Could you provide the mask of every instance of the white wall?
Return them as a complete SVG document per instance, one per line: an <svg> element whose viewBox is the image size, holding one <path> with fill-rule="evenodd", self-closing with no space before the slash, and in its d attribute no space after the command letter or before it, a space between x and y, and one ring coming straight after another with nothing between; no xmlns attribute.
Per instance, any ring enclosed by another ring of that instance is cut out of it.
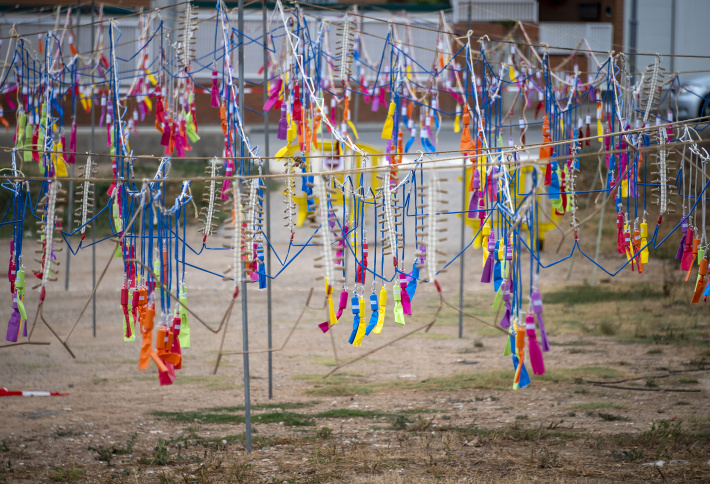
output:
<svg viewBox="0 0 710 484"><path fill-rule="evenodd" d="M638 35L637 52L665 54L661 63L668 73L672 71L678 72L682 80L705 74L710 73L710 0L638 0ZM624 52L630 52L630 34L631 6L632 0L625 0ZM637 64L640 70L654 61L652 56L637 56ZM675 54L709 56L705 59L676 57L672 60L669 54ZM673 13L675 5L675 30L672 29ZM692 73L687 71L708 71L704 73ZM671 34L674 30L674 43L671 40Z"/></svg>

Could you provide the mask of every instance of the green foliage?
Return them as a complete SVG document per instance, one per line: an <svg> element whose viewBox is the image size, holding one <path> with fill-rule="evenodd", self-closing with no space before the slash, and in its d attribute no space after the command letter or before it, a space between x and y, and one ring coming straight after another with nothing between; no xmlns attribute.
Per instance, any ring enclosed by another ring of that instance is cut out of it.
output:
<svg viewBox="0 0 710 484"><path fill-rule="evenodd" d="M619 290L619 288L612 288L599 285L594 286L580 285L575 286L571 285L558 290L545 293L543 301L547 304L565 304L569 305L584 304L606 303L614 301L619 301L628 302L641 300L663 298L663 291L654 288L648 284L638 283L625 290Z"/></svg>
<svg viewBox="0 0 710 484"><path fill-rule="evenodd" d="M124 447L108 446L102 446L94 447L90 446L89 449L97 453L96 459L110 466L112 465L112 460L114 455L128 455L133 453L133 448L138 435L138 433L134 433Z"/></svg>
<svg viewBox="0 0 710 484"><path fill-rule="evenodd" d="M49 476L49 480L52 482L60 482L64 483L79 482L83 480L85 476L85 470L77 468L74 464L71 468L64 468L56 467L53 472Z"/></svg>

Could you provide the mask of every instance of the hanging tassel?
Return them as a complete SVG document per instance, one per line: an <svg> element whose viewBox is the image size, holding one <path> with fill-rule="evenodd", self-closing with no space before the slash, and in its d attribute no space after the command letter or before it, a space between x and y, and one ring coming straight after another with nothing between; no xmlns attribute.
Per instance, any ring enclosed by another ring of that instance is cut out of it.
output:
<svg viewBox="0 0 710 484"><path fill-rule="evenodd" d="M687 219L682 222L681 227L682 233L677 253L676 252L675 259L680 260L682 259L685 246L686 234L687 234L688 226Z"/></svg>
<svg viewBox="0 0 710 484"><path fill-rule="evenodd" d="M524 361L525 337L525 331L522 327L518 327L516 331L515 342L516 354L520 362L523 363ZM516 369L514 381L513 389L517 389L520 385L521 375L523 364L520 364Z"/></svg>
<svg viewBox="0 0 710 484"><path fill-rule="evenodd" d="M541 349L537 339L535 327L535 320L533 314L528 314L525 319L526 331L528 338L528 348L530 360L534 375L541 375L545 373L545 369L543 357Z"/></svg>
<svg viewBox="0 0 710 484"><path fill-rule="evenodd" d="M405 324L404 315L401 300L401 288L396 282L393 287L394 308L393 310L395 318L395 323L403 325Z"/></svg>
<svg viewBox="0 0 710 484"><path fill-rule="evenodd" d="M345 288L341 292L339 301L338 310L336 314L336 323L338 322L344 311L347 307L348 299L349 294ZM322 332L325 333L329 330L331 326L329 321L322 322L318 325Z"/></svg>
<svg viewBox="0 0 710 484"><path fill-rule="evenodd" d="M456 113L454 123L454 133L459 133L461 130L460 126L462 110L460 105L457 105L456 109Z"/></svg>
<svg viewBox="0 0 710 484"><path fill-rule="evenodd" d="M365 335L367 324L364 316L366 308L366 304L364 298L360 298L358 302L359 308L359 314L361 315L356 335L354 339L353 346L358 347L360 346Z"/></svg>
<svg viewBox="0 0 710 484"><path fill-rule="evenodd" d="M416 129L413 129L413 133L409 139L407 141L404 149L405 153L408 153L412 146L415 140L416 136Z"/></svg>
<svg viewBox="0 0 710 484"><path fill-rule="evenodd" d="M376 326L378 322L379 314L379 307L377 297L373 289L373 293L370 296L370 304L372 312L369 322L366 328L365 335L369 336L370 334Z"/></svg>
<svg viewBox="0 0 710 484"><path fill-rule="evenodd" d="M287 107L285 102L281 107L281 117L279 121L277 136L278 140L286 140L287 138L288 127L287 116Z"/></svg>
<svg viewBox="0 0 710 484"><path fill-rule="evenodd" d="M325 288L327 296L328 301L329 315L329 320L331 326L337 323L337 317L334 309L334 305L332 296L333 290L332 286L329 285L326 277L325 279Z"/></svg>
<svg viewBox="0 0 710 484"><path fill-rule="evenodd" d="M503 281L502 268L502 261L498 258L494 258L493 273L493 279L494 291L498 292L499 291ZM498 252L498 250L495 251ZM499 244L500 246L500 241Z"/></svg>
<svg viewBox="0 0 710 484"><path fill-rule="evenodd" d="M538 324L540 331L542 351L545 352L550 351L550 346L547 334L544 325L543 316L542 318L543 310L543 306L540 293L535 289L531 294L530 298L533 304L533 310L536 315Z"/></svg>
<svg viewBox="0 0 710 484"><path fill-rule="evenodd" d="M77 126L75 121L73 121L70 135L70 139L68 148L69 154L67 158L67 162L71 164L75 164L77 147L76 139L77 133Z"/></svg>
<svg viewBox="0 0 710 484"><path fill-rule="evenodd" d="M705 287L705 280L708 270L708 258L703 257L699 264L699 273L693 297L691 303L695 304L699 302L700 298Z"/></svg>
<svg viewBox="0 0 710 484"><path fill-rule="evenodd" d="M217 70L212 70L212 77L211 100L211 107L218 108L220 107L219 87L218 84L218 74Z"/></svg>
<svg viewBox="0 0 710 484"><path fill-rule="evenodd" d="M387 292L386 287L382 286L379 297L379 303L377 324L373 330L373 334L380 334L382 330L384 323L386 311L387 296Z"/></svg>
<svg viewBox="0 0 710 484"><path fill-rule="evenodd" d="M131 325L131 321L129 316L128 301L128 293L129 291L127 285L124 284L120 291L120 302L121 306L124 316L124 341L132 341L134 338Z"/></svg>
<svg viewBox="0 0 710 484"><path fill-rule="evenodd" d="M302 123L302 104L300 98L299 85L295 84L293 91L293 97L294 99L292 109L292 118L300 127Z"/></svg>
<svg viewBox="0 0 710 484"><path fill-rule="evenodd" d="M351 345L354 343L360 323L360 311L359 300L356 293L354 293L351 299L351 306L354 317L352 331L348 341Z"/></svg>
<svg viewBox="0 0 710 484"><path fill-rule="evenodd" d="M362 244L362 261L359 263L357 263L356 272L356 283L365 284L366 277L368 264L368 244L365 238Z"/></svg>
<svg viewBox="0 0 710 484"><path fill-rule="evenodd" d="M692 243L692 258L690 261L689 267L684 281L688 281L689 278L692 271L693 266L698 257L698 255L700 240L699 238L695 237Z"/></svg>
<svg viewBox="0 0 710 484"><path fill-rule="evenodd" d="M496 242L489 238L487 246L488 254L486 258L481 278L481 283L490 283L492 277L494 262L493 255L495 252L495 248Z"/></svg>
<svg viewBox="0 0 710 484"><path fill-rule="evenodd" d="M389 105L387 117L382 130L381 137L383 139L391 139L394 127L393 117L395 110L396 106L394 102L395 101L391 101Z"/></svg>
<svg viewBox="0 0 710 484"><path fill-rule="evenodd" d="M401 300L404 315L411 315L411 302L407 288L408 282L405 274L400 273Z"/></svg>
<svg viewBox="0 0 710 484"><path fill-rule="evenodd" d="M507 280L501 285L502 291L502 299L505 303L506 309L502 318L499 324L504 329L508 329L510 326L511 307L510 300L511 299L509 286L509 282Z"/></svg>
<svg viewBox="0 0 710 484"><path fill-rule="evenodd" d="M694 244L693 239L694 231L692 227L688 227L688 229L685 238L686 243L684 249L681 261L681 270L688 271L692 267L693 257L693 246Z"/></svg>
<svg viewBox="0 0 710 484"><path fill-rule="evenodd" d="M182 362L181 345L179 337L181 332L181 319L178 312L176 311L173 321L171 330L174 336L170 352L173 357L177 359L177 363L175 363L175 369L178 370L182 369Z"/></svg>
<svg viewBox="0 0 710 484"><path fill-rule="evenodd" d="M278 100L281 90L283 82L282 78L277 78L272 88L269 92L269 96L266 102L263 107L263 110L266 112L270 111L274 105Z"/></svg>
<svg viewBox="0 0 710 484"><path fill-rule="evenodd" d="M474 152L475 146L472 140L469 126L471 117L467 104L464 104L463 118L462 118L464 126L462 132L459 151L465 156Z"/></svg>
<svg viewBox="0 0 710 484"><path fill-rule="evenodd" d="M17 293L16 292L13 298L12 310L10 318L8 324L6 336L6 341L11 342L17 342L20 331L20 328L22 320L17 301L18 301Z"/></svg>
<svg viewBox="0 0 710 484"><path fill-rule="evenodd" d="M530 379L525 366L523 362L521 365L522 369L520 373L519 382L517 386L518 390L524 388L530 384ZM513 365L515 371L517 374L518 366L520 363L518 356L514 353L512 353L512 357ZM510 345L514 345L514 336L510 336L508 344Z"/></svg>
<svg viewBox="0 0 710 484"><path fill-rule="evenodd" d="M623 213L619 212L617 215L617 222L616 220L617 228L617 252L621 255L626 255L626 248L624 240L624 218Z"/></svg>
<svg viewBox="0 0 710 484"><path fill-rule="evenodd" d="M641 264L648 264L649 258L649 252L647 239L648 233L647 224L645 220L640 224L641 248L642 246L641 254L640 258Z"/></svg>

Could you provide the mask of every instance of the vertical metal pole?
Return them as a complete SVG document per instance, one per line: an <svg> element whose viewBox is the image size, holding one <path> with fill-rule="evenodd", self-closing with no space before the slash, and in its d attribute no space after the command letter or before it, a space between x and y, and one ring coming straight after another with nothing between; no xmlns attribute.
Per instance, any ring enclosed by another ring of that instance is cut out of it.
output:
<svg viewBox="0 0 710 484"><path fill-rule="evenodd" d="M638 33L638 0L631 0L631 18L629 24L629 46L631 61L631 68L632 82L635 82L637 59L636 55L637 51Z"/></svg>
<svg viewBox="0 0 710 484"><path fill-rule="evenodd" d="M265 215L265 225L266 237L268 242L264 248L265 254L266 274L271 274L271 254L270 250L271 232L270 195L270 179L267 178L265 185L265 201L264 205ZM267 0L262 0L262 15L264 47L263 52L263 67L264 103L268 98L268 89L267 89L269 77L268 66L268 41L269 41L267 29ZM267 289L267 344L270 351L272 347L272 287L271 280L266 278ZM269 146L269 114L265 112L264 123L264 133L265 170L266 175L270 173ZM268 351L268 397L270 400L273 396L272 361L272 352Z"/></svg>
<svg viewBox="0 0 710 484"><path fill-rule="evenodd" d="M676 0L672 0L671 4L670 37L670 69L671 73L675 72L675 41L676 19Z"/></svg>
<svg viewBox="0 0 710 484"><path fill-rule="evenodd" d="M74 200L74 181L69 181L68 208L68 221L67 226L70 232L73 226ZM67 243L67 250L65 278L65 291L69 290L70 274L71 251L69 248L69 243ZM81 6L77 6L77 24L80 25ZM69 177L74 178L74 164L69 165ZM77 44L79 39L79 30L77 33ZM72 122L75 122L75 117L72 117ZM66 150L66 146L63 148Z"/></svg>
<svg viewBox="0 0 710 484"><path fill-rule="evenodd" d="M94 88L95 86L92 80L91 97L91 153L94 154L95 150L95 129L96 125L95 118L95 107ZM96 221L94 220L92 224L92 290L96 285ZM92 0L91 34L92 68L95 57L93 51L95 43L95 1ZM94 291L92 299L92 319L93 337L95 338L97 333L96 310L96 295ZM92 207L92 216L94 211Z"/></svg>
<svg viewBox="0 0 710 484"><path fill-rule="evenodd" d="M247 286L246 279L242 277L242 282L241 286L242 292L242 315L243 347L244 395L245 401L246 449L251 454L252 446L251 412L250 399L250 388L248 330ZM238 51L239 92L238 94L239 100L239 114L244 124L244 39L243 35L244 29L244 0L239 0L238 5L238 29L240 37ZM244 156L244 142L242 139L241 146L241 155Z"/></svg>
<svg viewBox="0 0 710 484"><path fill-rule="evenodd" d="M69 181L68 206L68 219L67 228L70 233L73 225L74 199L74 181ZM70 278L70 267L71 255L72 253L69 247L69 243L67 243L66 265L65 278L65 291L68 291ZM69 174L70 178L74 178L74 166L72 163L69 167Z"/></svg>
<svg viewBox="0 0 710 484"><path fill-rule="evenodd" d="M462 185L461 183L462 194L461 198L462 202L460 244L460 251L459 292L458 338L463 338L463 317L464 295L465 256L463 252L465 244L465 240L466 220L468 216L466 204L466 161L464 157L462 172ZM472 80L471 75L467 75L466 89L464 101L468 103L468 92L471 80L475 82L475 78ZM471 10L472 6L469 0L468 7L468 30L471 30Z"/></svg>
<svg viewBox="0 0 710 484"><path fill-rule="evenodd" d="M600 251L600 247L602 234L602 230L607 199L609 194L606 191L602 203L603 203L600 216L595 254L595 260L598 260ZM597 266L598 265L594 264L591 285L594 286L596 282Z"/></svg>

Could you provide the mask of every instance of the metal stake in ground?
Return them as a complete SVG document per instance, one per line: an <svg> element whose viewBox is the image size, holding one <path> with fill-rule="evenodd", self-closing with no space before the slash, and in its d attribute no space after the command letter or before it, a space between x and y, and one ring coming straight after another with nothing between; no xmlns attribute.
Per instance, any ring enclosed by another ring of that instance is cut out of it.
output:
<svg viewBox="0 0 710 484"><path fill-rule="evenodd" d="M271 260L270 245L271 237L270 192L270 181L268 178L265 184L265 227L267 243L265 249L265 271L267 275L271 275ZM267 1L262 1L263 42L264 46L263 51L263 84L264 92L263 97L265 104L268 98L268 82L269 78L268 59L267 10ZM267 297L267 341L268 349L272 350L272 284L270 278L267 277L266 281ZM267 176L270 172L269 131L269 114L267 111L264 118L264 143L265 159L264 171ZM273 396L272 363L272 352L268 351L268 397L270 400Z"/></svg>
<svg viewBox="0 0 710 484"><path fill-rule="evenodd" d="M92 156L95 152L95 129L96 125L95 118L95 111L94 106L96 102L94 85L92 81L91 92L91 150ZM91 224L92 226L92 287L96 287L96 222ZM92 299L92 319L93 337L95 338L97 333L96 312L96 297L94 292ZM91 9L92 7L92 17L91 21L92 25L91 32L91 41L92 49L95 44L95 29L94 25L95 17L95 2L92 0ZM92 69L94 68L93 64L94 56L92 53ZM92 217L94 210L92 207Z"/></svg>
<svg viewBox="0 0 710 484"><path fill-rule="evenodd" d="M248 331L247 285L246 278L242 278L242 318L243 340L243 369L245 408L245 422L246 449L249 454L252 450L251 412L250 397L250 389ZM240 43L238 49L239 96L239 113L243 124L244 120L244 40L243 36L244 28L244 0L239 0L238 5L238 30L240 37ZM243 138L241 141L241 152L242 160L245 155L245 144ZM246 271L246 263L244 263L244 274ZM234 230L238 230L237 226Z"/></svg>

